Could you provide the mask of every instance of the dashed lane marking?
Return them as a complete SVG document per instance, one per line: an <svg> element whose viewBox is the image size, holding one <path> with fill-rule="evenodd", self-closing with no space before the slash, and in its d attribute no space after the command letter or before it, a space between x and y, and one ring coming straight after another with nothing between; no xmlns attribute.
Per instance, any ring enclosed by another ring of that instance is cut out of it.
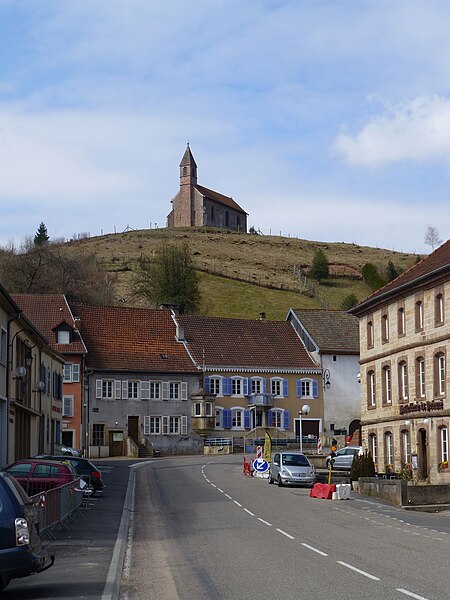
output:
<svg viewBox="0 0 450 600"><path fill-rule="evenodd" d="M428 600L428 599L422 596L416 594L405 589L399 588L397 588L396 591L398 591L408 596L417 600Z"/></svg>
<svg viewBox="0 0 450 600"><path fill-rule="evenodd" d="M337 563L342 565L366 577L373 580L378 581L381 579L379 578L353 566L349 564L342 561L336 561Z"/></svg>
<svg viewBox="0 0 450 600"><path fill-rule="evenodd" d="M301 543L301 545L317 553L322 556L327 556L329 555L320 550L309 545L305 543Z"/></svg>
<svg viewBox="0 0 450 600"><path fill-rule="evenodd" d="M286 532L278 528L276 530L283 535L289 538L290 539L294 540L295 538Z"/></svg>

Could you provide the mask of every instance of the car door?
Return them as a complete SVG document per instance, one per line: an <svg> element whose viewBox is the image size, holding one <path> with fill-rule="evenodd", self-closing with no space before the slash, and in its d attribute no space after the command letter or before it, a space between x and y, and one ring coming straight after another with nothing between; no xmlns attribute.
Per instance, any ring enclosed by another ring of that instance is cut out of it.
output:
<svg viewBox="0 0 450 600"><path fill-rule="evenodd" d="M270 467L271 476L273 480L277 480L280 468L280 454L276 453L273 458Z"/></svg>
<svg viewBox="0 0 450 600"><path fill-rule="evenodd" d="M347 448L342 448L336 452L336 455L334 464L334 468L337 469L337 468L344 469L347 467Z"/></svg>

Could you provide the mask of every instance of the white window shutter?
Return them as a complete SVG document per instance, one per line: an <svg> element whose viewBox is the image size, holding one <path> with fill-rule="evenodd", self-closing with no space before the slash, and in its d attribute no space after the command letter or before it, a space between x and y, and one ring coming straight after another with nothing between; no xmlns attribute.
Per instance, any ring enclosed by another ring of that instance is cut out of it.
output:
<svg viewBox="0 0 450 600"><path fill-rule="evenodd" d="M115 388L115 393L114 395L115 399L121 399L122 396L121 395L122 387L121 389L122 382L118 380L115 380L114 384Z"/></svg>
<svg viewBox="0 0 450 600"><path fill-rule="evenodd" d="M149 400L150 396L150 382L148 381L140 381L140 396L141 400Z"/></svg>
<svg viewBox="0 0 450 600"><path fill-rule="evenodd" d="M187 401L187 391L188 389L187 382L181 382L181 400L183 401Z"/></svg>
<svg viewBox="0 0 450 600"><path fill-rule="evenodd" d="M72 367L72 381L75 382L79 382L80 380L80 365L78 364L73 364Z"/></svg>
<svg viewBox="0 0 450 600"><path fill-rule="evenodd" d="M102 381L101 379L97 379L96 382L96 398L102 398Z"/></svg>
<svg viewBox="0 0 450 600"><path fill-rule="evenodd" d="M128 399L128 382L129 381L126 380L122 381L122 399Z"/></svg>
<svg viewBox="0 0 450 600"><path fill-rule="evenodd" d="M183 435L187 435L187 416L182 416L181 419L181 434Z"/></svg>
<svg viewBox="0 0 450 600"><path fill-rule="evenodd" d="M149 435L150 433L150 416L144 416L144 435Z"/></svg>
<svg viewBox="0 0 450 600"><path fill-rule="evenodd" d="M167 401L169 398L169 382L167 381L163 381L162 384L162 400Z"/></svg>
<svg viewBox="0 0 450 600"><path fill-rule="evenodd" d="M168 428L168 423L169 417L167 416L163 416L162 419L162 433L164 434L168 434L169 426Z"/></svg>

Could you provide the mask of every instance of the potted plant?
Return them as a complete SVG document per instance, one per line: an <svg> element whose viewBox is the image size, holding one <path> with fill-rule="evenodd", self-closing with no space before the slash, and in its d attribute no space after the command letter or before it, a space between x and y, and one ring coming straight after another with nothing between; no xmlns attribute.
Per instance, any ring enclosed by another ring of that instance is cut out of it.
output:
<svg viewBox="0 0 450 600"><path fill-rule="evenodd" d="M447 469L448 469L448 460L447 460L439 463L438 466L439 471L443 471Z"/></svg>

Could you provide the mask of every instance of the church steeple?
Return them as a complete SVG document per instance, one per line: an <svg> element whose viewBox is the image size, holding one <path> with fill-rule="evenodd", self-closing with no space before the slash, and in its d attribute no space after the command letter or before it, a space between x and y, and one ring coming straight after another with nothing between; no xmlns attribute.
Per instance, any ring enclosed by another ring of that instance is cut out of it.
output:
<svg viewBox="0 0 450 600"><path fill-rule="evenodd" d="M180 163L180 185L197 185L197 166L189 146L189 143L187 143L187 147Z"/></svg>

